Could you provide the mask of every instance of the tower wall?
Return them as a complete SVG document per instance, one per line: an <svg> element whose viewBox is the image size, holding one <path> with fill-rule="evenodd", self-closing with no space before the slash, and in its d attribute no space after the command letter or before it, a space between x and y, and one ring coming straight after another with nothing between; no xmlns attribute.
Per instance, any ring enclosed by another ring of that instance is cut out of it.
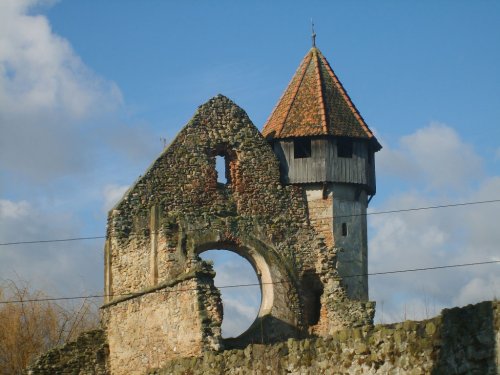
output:
<svg viewBox="0 0 500 375"><path fill-rule="evenodd" d="M304 189L307 200L310 225L324 238L329 249L334 247L343 249L337 255L337 268L339 275L343 280L348 296L352 299L364 301L368 301L368 279L366 275L368 268L367 247L367 222L366 218L367 200L367 193L355 185L331 183L327 185L317 184L305 185Z"/></svg>
<svg viewBox="0 0 500 375"><path fill-rule="evenodd" d="M330 187L333 197L333 234L335 247L343 249L338 253L337 260L337 268L340 276L342 277L348 296L357 300L368 301L368 278L366 275L368 270L367 241L367 219L366 215L367 203L367 195L365 191L360 189L354 185L342 184L331 184Z"/></svg>

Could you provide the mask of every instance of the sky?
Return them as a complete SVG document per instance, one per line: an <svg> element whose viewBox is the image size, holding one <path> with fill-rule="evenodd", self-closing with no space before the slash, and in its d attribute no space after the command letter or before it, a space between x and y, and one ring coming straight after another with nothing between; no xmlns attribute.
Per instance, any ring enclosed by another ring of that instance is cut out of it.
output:
<svg viewBox="0 0 500 375"><path fill-rule="evenodd" d="M315 24L318 45L383 147L376 156L377 194L369 205L372 212L476 201L500 199L500 69L500 2L496 1L280 1L190 1L4 0L0 2L0 243L104 235L107 211L190 119L198 106L221 92L242 107L260 130L311 45L311 17ZM369 272L374 272L485 261L500 260L498 220L500 202L451 208L369 216ZM446 307L459 306L497 297L500 289L500 264L370 277L370 299L377 301L377 323L431 317ZM72 242L0 246L0 280L23 279L57 297L103 292L103 240ZM224 335L230 336L254 319L260 298L257 290L240 290L223 296L226 314ZM221 253L211 255L219 272L218 285L256 280L251 267Z"/></svg>

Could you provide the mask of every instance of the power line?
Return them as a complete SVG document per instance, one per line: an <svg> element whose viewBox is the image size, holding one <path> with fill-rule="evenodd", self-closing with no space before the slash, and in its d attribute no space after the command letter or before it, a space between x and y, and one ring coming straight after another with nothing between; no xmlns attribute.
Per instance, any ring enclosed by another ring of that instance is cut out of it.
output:
<svg viewBox="0 0 500 375"><path fill-rule="evenodd" d="M450 265L437 266L429 267L417 268L407 269L388 271L369 273L353 275L348 275L342 277L347 278L365 276L372 276L392 274L401 273L414 272L431 270L442 269L453 268L473 266L480 265L493 264L500 263L500 260L496 260L494 261L487 261L470 263L466 263Z"/></svg>
<svg viewBox="0 0 500 375"><path fill-rule="evenodd" d="M403 212L419 211L424 210L445 208L465 206L472 205L484 204L489 203L496 203L500 202L500 199L496 199L494 200L490 200L469 202L441 205L429 206L413 208L393 210L371 212L358 214L346 215L338 216L334 216L334 218L347 217L362 216L366 216L382 214L398 213Z"/></svg>
<svg viewBox="0 0 500 375"><path fill-rule="evenodd" d="M438 266L418 268L406 269L359 274L347 275L342 276L342 278L348 278L366 276L373 276L393 274L400 273L415 272L431 270L455 268L481 265L494 264L500 263L500 259L493 261L488 261L458 264ZM39 302L60 301L67 300L88 299L108 297L131 297L143 295L144 293L140 292L140 293L115 294L109 295L92 295L84 296L62 297L52 297L33 299L6 301L0 301L0 304L32 302ZM275 282L259 283L237 284L232 285L216 286L219 289L224 289L246 287L266 285L271 285L287 283L289 282L284 280ZM199 288L187 288L167 292L172 293L195 291Z"/></svg>
<svg viewBox="0 0 500 375"><path fill-rule="evenodd" d="M437 209L455 207L474 205L492 203L496 203L500 202L500 199L496 199L494 200L476 201L443 205L439 205L422 207L403 209L383 211L379 211L357 214L343 215L333 216L332 219L350 217L367 216L383 214L387 214L405 212L417 211L433 209ZM0 246L18 245L25 244L51 243L62 242L66 242L88 240L105 239L107 236L91 236L87 237L79 237L60 239L37 240L0 243Z"/></svg>
<svg viewBox="0 0 500 375"><path fill-rule="evenodd" d="M23 244L30 244L45 243L64 242L77 241L86 240L103 239L107 237L105 236L92 236L90 237L80 237L61 239L38 240L26 241L21 241L4 243L0 243L0 246L16 245Z"/></svg>

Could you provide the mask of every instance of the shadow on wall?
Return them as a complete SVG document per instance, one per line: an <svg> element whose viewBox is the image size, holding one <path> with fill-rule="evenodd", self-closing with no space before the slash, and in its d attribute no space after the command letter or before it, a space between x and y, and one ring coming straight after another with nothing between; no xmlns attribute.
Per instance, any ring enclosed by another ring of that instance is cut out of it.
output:
<svg viewBox="0 0 500 375"><path fill-rule="evenodd" d="M497 374L497 367L495 351L496 345L495 329L495 325L500 325L500 321L495 321L496 315L494 309L500 307L492 301L486 301L469 308L460 308L446 309L442 311L442 320L440 332L440 349L432 373L433 375L450 374Z"/></svg>

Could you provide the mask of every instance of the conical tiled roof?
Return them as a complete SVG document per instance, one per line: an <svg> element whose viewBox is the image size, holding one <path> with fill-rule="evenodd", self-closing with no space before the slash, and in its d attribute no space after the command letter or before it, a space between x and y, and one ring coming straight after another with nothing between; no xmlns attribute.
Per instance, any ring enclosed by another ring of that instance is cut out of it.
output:
<svg viewBox="0 0 500 375"><path fill-rule="evenodd" d="M326 59L317 47L313 47L304 58L298 69L265 125L262 134L269 139L275 139L295 137L322 136L326 135L369 139L373 141L377 150L382 148L354 105Z"/></svg>

